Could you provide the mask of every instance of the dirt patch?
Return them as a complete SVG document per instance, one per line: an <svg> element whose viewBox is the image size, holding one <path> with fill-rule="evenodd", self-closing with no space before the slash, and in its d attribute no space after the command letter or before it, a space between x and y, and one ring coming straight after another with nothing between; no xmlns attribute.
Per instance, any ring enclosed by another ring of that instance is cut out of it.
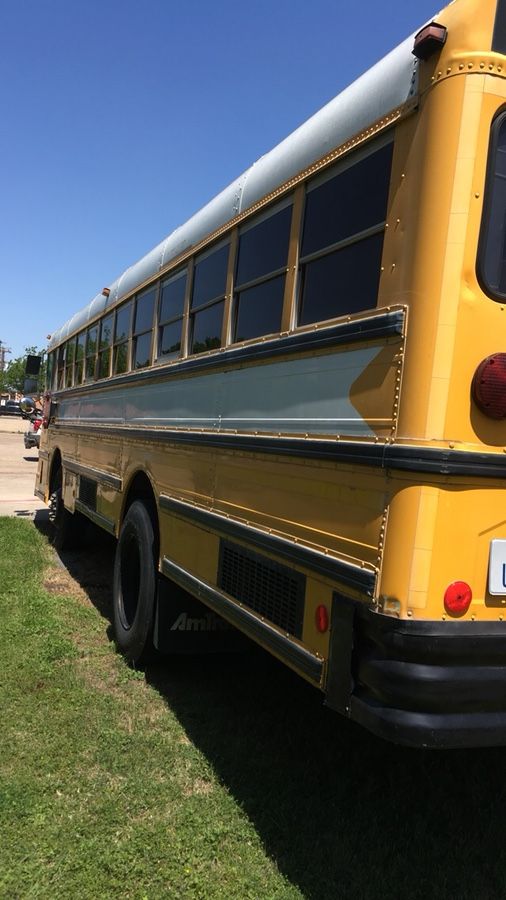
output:
<svg viewBox="0 0 506 900"><path fill-rule="evenodd" d="M91 606L88 595L86 592L67 571L58 567L52 567L46 573L43 585L44 589L50 593L60 595L67 595L78 598L81 601L85 601Z"/></svg>

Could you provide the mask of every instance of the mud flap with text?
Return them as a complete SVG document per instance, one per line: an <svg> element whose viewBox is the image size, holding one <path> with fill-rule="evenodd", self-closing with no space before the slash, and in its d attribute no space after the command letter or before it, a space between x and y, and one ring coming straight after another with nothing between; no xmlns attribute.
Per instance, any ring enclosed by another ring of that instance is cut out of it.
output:
<svg viewBox="0 0 506 900"><path fill-rule="evenodd" d="M249 649L250 643L240 632L202 603L174 583L160 575L158 581L158 595L153 637L155 647L162 653L209 653L244 652Z"/></svg>

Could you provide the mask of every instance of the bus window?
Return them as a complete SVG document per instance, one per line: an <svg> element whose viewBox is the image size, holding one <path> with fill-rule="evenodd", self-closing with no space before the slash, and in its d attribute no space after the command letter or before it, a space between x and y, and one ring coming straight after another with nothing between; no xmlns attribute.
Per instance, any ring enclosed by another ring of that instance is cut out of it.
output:
<svg viewBox="0 0 506 900"><path fill-rule="evenodd" d="M99 354L98 359L98 378L108 377L110 373L111 347L113 330L113 315L111 314L102 320L100 324Z"/></svg>
<svg viewBox="0 0 506 900"><path fill-rule="evenodd" d="M306 200L300 263L301 284L299 324L303 325L373 308L376 304L380 272L384 226L386 217L393 145L390 143L329 178L317 179L309 184Z"/></svg>
<svg viewBox="0 0 506 900"><path fill-rule="evenodd" d="M131 323L132 302L130 301L119 308L116 312L116 316L114 336L113 361L113 374L120 374L129 370L129 342Z"/></svg>
<svg viewBox="0 0 506 900"><path fill-rule="evenodd" d="M65 345L61 345L58 350L57 371L57 378L56 380L58 389L62 389L64 386L65 360Z"/></svg>
<svg viewBox="0 0 506 900"><path fill-rule="evenodd" d="M493 297L503 300L506 296L506 113L504 110L495 120L492 127L490 147L487 189L484 206L478 263L478 268L484 290Z"/></svg>
<svg viewBox="0 0 506 900"><path fill-rule="evenodd" d="M235 312L234 341L240 341L280 331L292 210L292 205L286 205L257 220L240 234L235 284Z"/></svg>
<svg viewBox="0 0 506 900"><path fill-rule="evenodd" d="M97 344L98 330L98 326L94 325L87 330L86 343L86 354L85 377L87 381L95 379L96 365Z"/></svg>
<svg viewBox="0 0 506 900"><path fill-rule="evenodd" d="M175 358L181 355L181 345L182 325L187 279L187 272L186 270L161 283L159 313L158 356L167 359Z"/></svg>
<svg viewBox="0 0 506 900"><path fill-rule="evenodd" d="M48 354L47 360L46 379L46 387L49 391L53 388L53 384L54 366L55 356L54 352Z"/></svg>
<svg viewBox="0 0 506 900"><path fill-rule="evenodd" d="M191 353L201 353L220 347L229 250L230 244L228 242L219 246L197 258L195 265L191 307Z"/></svg>
<svg viewBox="0 0 506 900"><path fill-rule="evenodd" d="M134 325L133 332L133 368L138 369L150 365L151 359L151 350L153 319L157 286L151 288L137 297L135 305Z"/></svg>
<svg viewBox="0 0 506 900"><path fill-rule="evenodd" d="M65 371L65 387L71 387L73 383L74 371L74 363L75 355L76 339L74 338L67 342L66 348Z"/></svg>
<svg viewBox="0 0 506 900"><path fill-rule="evenodd" d="M75 364L75 375L74 384L82 384L84 373L84 366L85 346L86 334L83 330L77 337Z"/></svg>

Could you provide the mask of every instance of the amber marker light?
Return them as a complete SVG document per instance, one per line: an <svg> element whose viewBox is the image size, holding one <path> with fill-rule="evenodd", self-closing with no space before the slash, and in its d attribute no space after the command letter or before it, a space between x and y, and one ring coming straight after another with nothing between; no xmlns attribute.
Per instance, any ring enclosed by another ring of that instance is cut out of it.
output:
<svg viewBox="0 0 506 900"><path fill-rule="evenodd" d="M447 30L445 26L432 22L419 31L415 37L412 53L420 60L427 60L436 50L441 48L445 44L447 37Z"/></svg>
<svg viewBox="0 0 506 900"><path fill-rule="evenodd" d="M469 585L462 581L456 581L448 586L445 592L444 599L445 608L450 615L461 615L468 611L472 598L472 591Z"/></svg>
<svg viewBox="0 0 506 900"><path fill-rule="evenodd" d="M506 353L496 353L489 356L480 363L473 378L472 387L473 398L480 411L490 418L498 420L506 418Z"/></svg>
<svg viewBox="0 0 506 900"><path fill-rule="evenodd" d="M328 611L325 605L319 605L316 610L315 617L316 627L319 633L324 633L328 630L329 624L329 620Z"/></svg>

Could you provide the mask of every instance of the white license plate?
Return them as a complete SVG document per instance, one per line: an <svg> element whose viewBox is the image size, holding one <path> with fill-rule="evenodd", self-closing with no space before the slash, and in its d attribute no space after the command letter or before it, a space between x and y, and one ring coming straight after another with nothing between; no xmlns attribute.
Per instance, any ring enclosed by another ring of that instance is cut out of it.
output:
<svg viewBox="0 0 506 900"><path fill-rule="evenodd" d="M493 539L490 544L489 571L489 578L488 587L490 595L506 595L506 540L498 539Z"/></svg>

